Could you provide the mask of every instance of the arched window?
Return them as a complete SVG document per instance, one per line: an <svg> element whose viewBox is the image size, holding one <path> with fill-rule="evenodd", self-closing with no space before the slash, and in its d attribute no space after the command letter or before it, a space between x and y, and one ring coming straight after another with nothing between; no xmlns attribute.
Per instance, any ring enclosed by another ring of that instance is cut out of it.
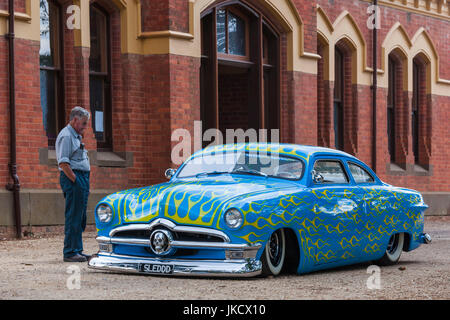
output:
<svg viewBox="0 0 450 320"><path fill-rule="evenodd" d="M340 150L344 150L344 98L345 92L344 88L345 82L344 71L345 73L344 60L344 56L341 50L336 47L335 50L335 76L334 99L334 124L335 144L335 148Z"/></svg>
<svg viewBox="0 0 450 320"><path fill-rule="evenodd" d="M410 126L410 113L408 101L407 67L408 63L406 54L401 49L397 48L392 51L388 57L388 85L387 108L387 125L388 149L390 156L390 162L395 164L406 170L406 166L408 154L408 143Z"/></svg>
<svg viewBox="0 0 450 320"><path fill-rule="evenodd" d="M90 105L92 116L92 126L97 142L98 149L110 150L112 148L111 107L111 56L110 24L109 13L99 6L95 4L91 4L90 9L90 47L89 70L90 100Z"/></svg>
<svg viewBox="0 0 450 320"><path fill-rule="evenodd" d="M280 91L280 53L280 38L274 27L261 11L239 1L228 1L207 9L202 14L202 53L201 76L201 114L204 130L211 128L220 129L224 134L227 129L279 129Z"/></svg>
<svg viewBox="0 0 450 320"><path fill-rule="evenodd" d="M329 44L319 33L317 36L317 54L321 56L321 58L318 62L317 67L317 124L318 144L319 146L330 147L332 146L332 137L331 132L333 127L331 123L333 117L331 112L332 108L331 105L334 98L331 94L331 89L329 75Z"/></svg>
<svg viewBox="0 0 450 320"><path fill-rule="evenodd" d="M422 94L420 86L421 84L421 74L422 72L421 67L418 62L414 59L413 66L413 92L411 120L412 120L411 127L412 125L412 134L413 150L415 163L419 163L419 123L420 119L419 116L419 112L420 102L422 98Z"/></svg>
<svg viewBox="0 0 450 320"><path fill-rule="evenodd" d="M428 93L429 82L429 72L430 64L428 59L424 55L420 54L413 58L413 85L412 108L411 118L412 134L412 142L415 164L427 169L429 168L429 162L431 146L431 120L429 104L430 104Z"/></svg>
<svg viewBox="0 0 450 320"><path fill-rule="evenodd" d="M335 139L335 148L346 152L350 154L356 154L357 138L357 132L358 110L357 105L354 98L357 93L354 85L356 82L354 75L354 66L356 62L356 49L348 39L344 38L336 43L334 49L335 53L334 66L335 70L333 102L333 123Z"/></svg>
<svg viewBox="0 0 450 320"><path fill-rule="evenodd" d="M396 71L398 64L390 55L389 59L388 72L388 90L387 113L387 126L388 146L388 150L390 155L390 159L391 163L395 163L396 157L396 143L395 134L396 120L395 114L397 99L396 97L397 93L397 82Z"/></svg>
<svg viewBox="0 0 450 320"><path fill-rule="evenodd" d="M59 131L63 128L65 123L63 71L62 23L61 8L56 2L49 0L40 0L40 49L39 53L40 57L40 86L41 106L43 113L43 123L48 139L49 146L54 146Z"/></svg>
<svg viewBox="0 0 450 320"><path fill-rule="evenodd" d="M226 7L217 10L217 49L219 56L228 57L225 55L231 55L235 59L244 59L249 60L248 36L249 38L248 29L248 20L245 15L238 10L232 7Z"/></svg>

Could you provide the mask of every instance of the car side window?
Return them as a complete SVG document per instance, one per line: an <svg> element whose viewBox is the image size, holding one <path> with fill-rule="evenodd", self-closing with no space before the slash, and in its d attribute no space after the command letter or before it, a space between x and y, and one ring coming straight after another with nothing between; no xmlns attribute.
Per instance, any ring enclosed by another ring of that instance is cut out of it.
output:
<svg viewBox="0 0 450 320"><path fill-rule="evenodd" d="M349 162L348 165L351 173L356 183L370 183L375 181L373 177L366 170L360 166L354 163Z"/></svg>
<svg viewBox="0 0 450 320"><path fill-rule="evenodd" d="M349 182L348 178L340 161L328 160L319 160L315 162L314 167L315 175L321 178L321 183L347 183Z"/></svg>

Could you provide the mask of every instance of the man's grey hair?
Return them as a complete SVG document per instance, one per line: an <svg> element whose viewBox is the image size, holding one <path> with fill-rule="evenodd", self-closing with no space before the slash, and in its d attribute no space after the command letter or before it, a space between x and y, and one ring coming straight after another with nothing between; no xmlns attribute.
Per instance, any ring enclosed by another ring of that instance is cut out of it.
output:
<svg viewBox="0 0 450 320"><path fill-rule="evenodd" d="M69 120L71 121L75 118L81 119L84 118L90 119L90 113L85 109L81 107L77 106L78 107L74 107L71 111Z"/></svg>

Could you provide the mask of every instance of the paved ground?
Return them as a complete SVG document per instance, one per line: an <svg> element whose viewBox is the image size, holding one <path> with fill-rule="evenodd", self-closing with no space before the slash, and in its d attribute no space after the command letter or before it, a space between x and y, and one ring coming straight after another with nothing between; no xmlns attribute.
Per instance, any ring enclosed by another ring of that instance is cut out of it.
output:
<svg viewBox="0 0 450 320"><path fill-rule="evenodd" d="M274 278L240 279L236 280L224 279L180 278L107 273L88 269L86 264L72 264L62 262L61 253L63 240L62 236L14 241L0 241L0 299L131 299L167 299L171 300L190 299L243 299L247 300L278 299L450 299L450 217L426 217L425 231L431 234L433 242L408 253L404 252L398 265L380 268L380 289L368 289L367 280L372 275L367 272L368 264L351 266L299 276L295 275L287 275ZM84 233L85 251L92 254L98 250L94 232ZM79 290L75 280L79 270Z"/></svg>

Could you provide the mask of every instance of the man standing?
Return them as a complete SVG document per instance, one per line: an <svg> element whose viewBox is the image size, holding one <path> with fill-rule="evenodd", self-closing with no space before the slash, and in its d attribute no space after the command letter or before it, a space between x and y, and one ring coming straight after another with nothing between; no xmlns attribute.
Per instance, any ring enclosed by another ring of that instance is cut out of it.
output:
<svg viewBox="0 0 450 320"><path fill-rule="evenodd" d="M85 229L86 225L86 210L89 192L89 187L90 165L88 156L82 140L85 131L88 125L90 117L90 113L82 107L74 107L70 114L70 122L58 135L55 146L58 165L60 172L60 183L65 199L65 234L63 256L65 262L83 262L88 260L89 256L83 254L82 233Z"/></svg>

